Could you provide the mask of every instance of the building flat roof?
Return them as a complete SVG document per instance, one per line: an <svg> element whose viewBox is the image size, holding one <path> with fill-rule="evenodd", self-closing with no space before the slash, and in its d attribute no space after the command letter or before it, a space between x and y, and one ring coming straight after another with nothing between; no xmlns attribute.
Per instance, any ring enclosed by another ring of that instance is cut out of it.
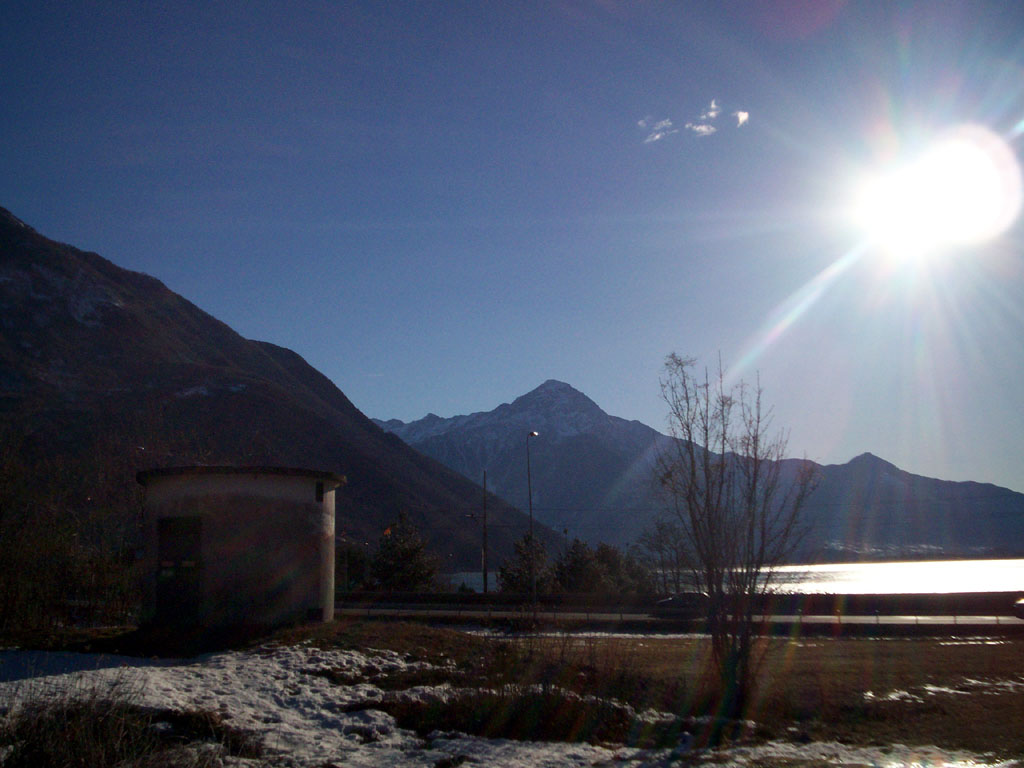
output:
<svg viewBox="0 0 1024 768"><path fill-rule="evenodd" d="M313 479L327 481L337 486L346 484L346 476L327 471L291 467L269 466L225 466L195 465L191 466L163 467L139 471L136 476L137 482L144 485L156 478L186 475L270 475L307 477Z"/></svg>

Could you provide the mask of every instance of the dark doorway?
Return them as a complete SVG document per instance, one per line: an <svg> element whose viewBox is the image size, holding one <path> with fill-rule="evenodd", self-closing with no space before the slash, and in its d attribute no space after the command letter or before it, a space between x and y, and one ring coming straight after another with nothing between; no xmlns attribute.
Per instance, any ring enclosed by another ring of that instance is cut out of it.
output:
<svg viewBox="0 0 1024 768"><path fill-rule="evenodd" d="M182 625L198 624L200 615L202 569L201 554L201 518L197 516L183 517L158 518L158 560L156 602L156 619L158 623Z"/></svg>

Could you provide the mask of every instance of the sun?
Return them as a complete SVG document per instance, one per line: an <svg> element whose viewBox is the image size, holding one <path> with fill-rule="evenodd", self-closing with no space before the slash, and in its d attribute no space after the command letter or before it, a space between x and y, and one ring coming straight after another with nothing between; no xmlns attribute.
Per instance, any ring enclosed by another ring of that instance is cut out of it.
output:
<svg viewBox="0 0 1024 768"><path fill-rule="evenodd" d="M1016 218L1021 208L1022 194L1021 171L1014 154L1006 142L988 129L978 125L960 125L938 136L918 155L902 165L886 168L865 178L858 187L852 210L853 220L874 245L897 259L913 259L989 241L1006 231Z"/></svg>

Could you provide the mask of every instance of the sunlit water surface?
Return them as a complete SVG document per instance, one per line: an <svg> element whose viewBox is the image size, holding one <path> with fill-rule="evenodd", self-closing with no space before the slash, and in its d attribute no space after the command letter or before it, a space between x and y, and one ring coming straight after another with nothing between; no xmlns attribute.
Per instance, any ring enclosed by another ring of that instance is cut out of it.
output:
<svg viewBox="0 0 1024 768"><path fill-rule="evenodd" d="M776 580L780 591L806 593L871 594L1024 591L1024 559L969 560L866 563L784 566L776 571Z"/></svg>
<svg viewBox="0 0 1024 768"><path fill-rule="evenodd" d="M779 591L801 593L869 594L978 592L1024 592L1024 559L1001 559L997 560L959 560L782 566L775 574L775 582ZM482 574L478 572L465 572L452 575L453 585L463 584L477 591L482 591ZM497 591L496 578L492 572L489 582L491 591Z"/></svg>

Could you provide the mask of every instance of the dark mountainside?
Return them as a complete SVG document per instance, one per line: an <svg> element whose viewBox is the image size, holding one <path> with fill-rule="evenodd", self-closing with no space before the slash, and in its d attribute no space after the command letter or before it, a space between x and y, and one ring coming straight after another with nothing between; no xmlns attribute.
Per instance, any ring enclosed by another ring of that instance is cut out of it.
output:
<svg viewBox="0 0 1024 768"><path fill-rule="evenodd" d="M826 465L819 468L819 483L808 504L817 528L815 538L827 547L827 554L832 560L951 556L960 557L1019 557L1024 555L1024 494L991 484L947 481L911 474L869 453L865 453L842 465Z"/></svg>
<svg viewBox="0 0 1024 768"><path fill-rule="evenodd" d="M418 449L473 479L488 471L488 487L517 506L526 507L525 440L531 429L540 433L531 443L534 512L537 518L558 531L593 542L628 544L637 538L664 507L652 480L658 451L670 438L645 425L605 414L592 400L565 383L549 380L529 393L491 411L444 419L432 414L408 424L395 420L376 422ZM943 481L910 474L872 455L864 454L843 465L814 465L819 482L808 503L805 517L812 527L800 557L809 561L974 556L1024 556L1024 494L988 484ZM800 461L787 460L794 472Z"/></svg>
<svg viewBox="0 0 1024 768"><path fill-rule="evenodd" d="M73 508L67 517L116 508L119 516L138 514L135 470L170 465L207 464L298 466L339 472L349 480L338 496L338 538L374 546L386 526L405 510L442 559L444 570L479 565L480 530L464 516L480 509L483 494L479 487L373 425L333 383L290 350L264 342L249 341L147 275L124 270L101 257L43 237L8 212L0 208L0 471L21 488L21 502L43 493ZM511 541L525 533L527 518L494 497L488 503L493 528L489 537L494 565L511 551ZM551 532L537 534L551 541Z"/></svg>

